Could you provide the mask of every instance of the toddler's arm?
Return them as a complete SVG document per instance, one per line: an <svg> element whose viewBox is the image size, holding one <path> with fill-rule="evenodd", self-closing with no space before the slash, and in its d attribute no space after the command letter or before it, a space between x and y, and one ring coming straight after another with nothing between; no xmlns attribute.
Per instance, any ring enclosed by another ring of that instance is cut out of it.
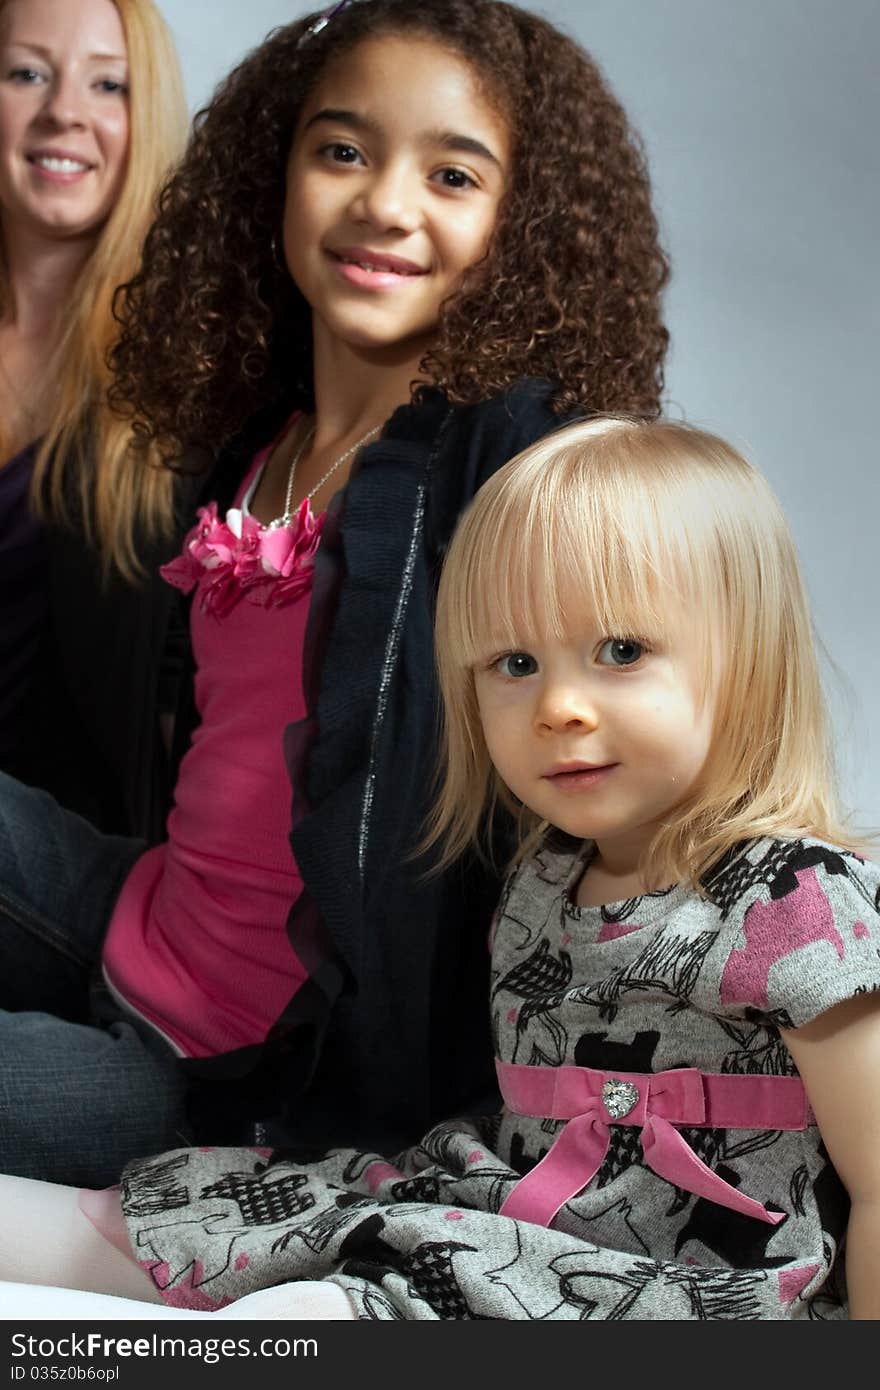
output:
<svg viewBox="0 0 880 1390"><path fill-rule="evenodd" d="M831 1159L851 1198L851 1211L847 1234L846 1270L851 1319L880 1319L880 993L857 996L830 1009L804 1026L781 1033L798 1068Z"/></svg>
<svg viewBox="0 0 880 1390"><path fill-rule="evenodd" d="M218 1317L230 1319L356 1319L353 1304L342 1288L330 1282L303 1280L259 1290L215 1311L180 1309L163 1304L154 1285L130 1256L84 1214L81 1191L71 1187L0 1175L0 1211L4 1212L0 1240L0 1317L44 1318L163 1319Z"/></svg>
<svg viewBox="0 0 880 1390"><path fill-rule="evenodd" d="M0 1280L32 1285L55 1285L160 1304L161 1299L153 1283L121 1245L105 1237L83 1211L78 1188L0 1174L0 1210L4 1214L0 1231Z"/></svg>
<svg viewBox="0 0 880 1390"><path fill-rule="evenodd" d="M0 1281L0 1316L6 1319L49 1320L155 1321L204 1319L245 1320L356 1320L356 1313L344 1290L329 1282L302 1281L276 1286L249 1294L218 1311L199 1311L74 1289Z"/></svg>

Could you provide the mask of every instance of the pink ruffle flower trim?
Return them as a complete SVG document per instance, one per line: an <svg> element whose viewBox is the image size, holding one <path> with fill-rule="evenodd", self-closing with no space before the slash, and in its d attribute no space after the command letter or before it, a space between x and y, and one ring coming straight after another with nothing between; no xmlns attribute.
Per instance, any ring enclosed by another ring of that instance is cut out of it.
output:
<svg viewBox="0 0 880 1390"><path fill-rule="evenodd" d="M271 529L236 508L229 509L225 522L218 518L216 502L197 510L198 522L185 539L180 556L160 568L165 580L186 594L198 587L201 609L220 618L243 597L265 608L286 605L310 589L315 557L325 516L314 516L306 497L288 526Z"/></svg>

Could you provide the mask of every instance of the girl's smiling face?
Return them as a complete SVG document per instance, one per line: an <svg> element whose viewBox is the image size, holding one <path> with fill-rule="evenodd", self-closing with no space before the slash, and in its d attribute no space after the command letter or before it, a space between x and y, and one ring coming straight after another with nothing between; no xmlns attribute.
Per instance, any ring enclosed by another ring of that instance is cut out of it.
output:
<svg viewBox="0 0 880 1390"><path fill-rule="evenodd" d="M120 191L127 164L129 133L127 50L120 15L111 0L11 0L0 16L0 196L4 222L11 218L46 235L65 237L94 234L111 212Z"/></svg>
<svg viewBox="0 0 880 1390"><path fill-rule="evenodd" d="M315 336L342 341L362 353L392 362L421 352L429 345L443 301L454 294L466 269L483 259L507 183L511 154L508 124L491 104L471 67L454 53L428 39L386 36L364 41L329 66L304 105L289 153L283 248L292 277L312 309Z"/></svg>

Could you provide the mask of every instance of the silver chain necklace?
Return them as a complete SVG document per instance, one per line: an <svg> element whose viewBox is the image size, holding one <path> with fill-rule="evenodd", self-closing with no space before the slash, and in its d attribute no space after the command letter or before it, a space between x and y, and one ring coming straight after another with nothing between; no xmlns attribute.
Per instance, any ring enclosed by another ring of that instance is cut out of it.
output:
<svg viewBox="0 0 880 1390"><path fill-rule="evenodd" d="M297 468L304 453L315 434L315 428L313 425L293 455L289 468L284 507L282 514L269 523L267 529L276 529L289 525L293 517L291 505ZM358 450L382 428L380 423L373 427L337 458L307 495L309 502L317 494L326 482L347 459Z"/></svg>

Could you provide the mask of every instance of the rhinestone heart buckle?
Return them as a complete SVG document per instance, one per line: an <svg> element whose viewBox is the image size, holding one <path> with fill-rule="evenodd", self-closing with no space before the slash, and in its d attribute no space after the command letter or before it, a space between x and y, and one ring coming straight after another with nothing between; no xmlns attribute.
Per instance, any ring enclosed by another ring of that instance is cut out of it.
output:
<svg viewBox="0 0 880 1390"><path fill-rule="evenodd" d="M640 1096L637 1086L631 1082L618 1079L611 1079L603 1083L601 1095L603 1104L611 1119L618 1120L629 1114L639 1102Z"/></svg>

